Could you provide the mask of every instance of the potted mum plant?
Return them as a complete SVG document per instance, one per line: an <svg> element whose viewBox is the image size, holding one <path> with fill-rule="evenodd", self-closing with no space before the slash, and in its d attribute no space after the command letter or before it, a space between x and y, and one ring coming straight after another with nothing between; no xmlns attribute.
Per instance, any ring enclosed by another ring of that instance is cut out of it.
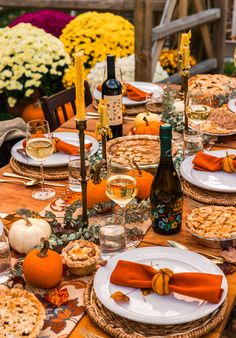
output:
<svg viewBox="0 0 236 338"><path fill-rule="evenodd" d="M16 116L20 116L25 106L41 95L51 95L63 89L62 80L64 74L70 63L70 58L63 45L60 40L43 30L29 24L21 23L11 28L7 27L0 31L0 93L1 97L0 112L1 119L7 108L11 115Z"/></svg>
<svg viewBox="0 0 236 338"><path fill-rule="evenodd" d="M106 59L107 54L112 54L118 57L124 57L133 54L134 50L134 26L129 21L118 15L115 15L111 13L106 13L88 12L83 14L82 14L69 22L62 32L60 39L64 44L66 50L70 55L72 61L69 69L66 73L64 79L64 83L66 87L72 86L74 82L74 54L76 49L84 50L84 65L87 72L88 73L90 69L94 67L97 62L100 62Z"/></svg>

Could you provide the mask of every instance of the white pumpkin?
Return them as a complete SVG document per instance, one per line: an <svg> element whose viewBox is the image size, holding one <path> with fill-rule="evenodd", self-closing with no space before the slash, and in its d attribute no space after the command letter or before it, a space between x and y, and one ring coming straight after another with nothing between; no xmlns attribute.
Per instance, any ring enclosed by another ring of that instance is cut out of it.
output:
<svg viewBox="0 0 236 338"><path fill-rule="evenodd" d="M136 117L134 123L134 124L136 128L141 125L146 125L146 123L144 119L145 116L149 123L152 122L160 122L159 119L158 115L153 113L147 112L143 112L145 113L139 113Z"/></svg>
<svg viewBox="0 0 236 338"><path fill-rule="evenodd" d="M27 219L29 220L22 219L18 220L12 224L9 233L9 240L11 247L15 250L20 253L26 254L30 251L36 246L40 244L41 238L49 239L52 233L51 228L48 222L42 219L32 218Z"/></svg>

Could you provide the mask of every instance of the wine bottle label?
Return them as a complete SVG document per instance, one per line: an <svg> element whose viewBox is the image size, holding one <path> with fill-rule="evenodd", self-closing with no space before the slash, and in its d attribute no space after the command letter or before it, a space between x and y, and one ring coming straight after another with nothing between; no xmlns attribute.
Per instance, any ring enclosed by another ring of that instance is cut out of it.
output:
<svg viewBox="0 0 236 338"><path fill-rule="evenodd" d="M122 94L114 96L112 96L104 95L104 99L105 99L107 103L107 107L109 120L109 124L112 126L114 126L119 125L123 123L123 119L122 102Z"/></svg>
<svg viewBox="0 0 236 338"><path fill-rule="evenodd" d="M151 219L154 227L158 227L159 228L163 231L168 232L177 228L181 226L182 220L182 212L183 200L184 199L180 198L173 203L167 204L160 203L159 205L155 206L151 205Z"/></svg>

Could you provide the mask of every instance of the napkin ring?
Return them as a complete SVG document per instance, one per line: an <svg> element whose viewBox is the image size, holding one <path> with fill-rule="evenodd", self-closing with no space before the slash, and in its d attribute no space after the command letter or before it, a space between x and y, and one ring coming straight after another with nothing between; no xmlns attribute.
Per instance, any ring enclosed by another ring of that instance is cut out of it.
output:
<svg viewBox="0 0 236 338"><path fill-rule="evenodd" d="M166 295L170 294L169 286L168 288L170 278L174 275L174 273L171 269L165 268L161 269L159 269L152 279L152 288L154 292L160 295Z"/></svg>

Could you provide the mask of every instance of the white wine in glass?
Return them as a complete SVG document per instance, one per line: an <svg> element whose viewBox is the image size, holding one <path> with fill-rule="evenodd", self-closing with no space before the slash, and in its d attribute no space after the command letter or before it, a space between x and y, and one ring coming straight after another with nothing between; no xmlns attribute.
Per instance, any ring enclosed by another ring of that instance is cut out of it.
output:
<svg viewBox="0 0 236 338"><path fill-rule="evenodd" d="M187 114L188 118L196 124L200 124L204 122L209 117L210 113L210 107L205 105L195 104L191 104L193 105L187 106Z"/></svg>
<svg viewBox="0 0 236 338"><path fill-rule="evenodd" d="M41 181L41 189L36 190L32 194L33 198L39 200L45 200L50 198L54 196L55 192L53 189L45 188L44 183L43 164L46 159L52 154L54 149L51 135L49 126L47 120L32 120L27 123L27 132L26 151L27 155L40 163Z"/></svg>
<svg viewBox="0 0 236 338"><path fill-rule="evenodd" d="M137 193L137 187L135 175L133 168L123 166L119 166L115 163L108 159L107 166L106 191L107 196L113 201L117 203L121 208L123 216L125 217L125 208L130 201L134 199ZM137 237L130 235L126 233L126 247L134 247L138 242Z"/></svg>
<svg viewBox="0 0 236 338"><path fill-rule="evenodd" d="M121 207L123 208L136 196L137 192L136 181L134 177L129 175L119 174L115 175L111 175L107 180L106 185L106 193L109 198L115 202Z"/></svg>
<svg viewBox="0 0 236 338"><path fill-rule="evenodd" d="M208 118L210 114L211 110L211 99L208 91L200 87L199 88L199 89L191 91L192 90L188 91L187 98L187 107L186 112L189 119L198 126L198 130L200 131L200 125L204 123Z"/></svg>

